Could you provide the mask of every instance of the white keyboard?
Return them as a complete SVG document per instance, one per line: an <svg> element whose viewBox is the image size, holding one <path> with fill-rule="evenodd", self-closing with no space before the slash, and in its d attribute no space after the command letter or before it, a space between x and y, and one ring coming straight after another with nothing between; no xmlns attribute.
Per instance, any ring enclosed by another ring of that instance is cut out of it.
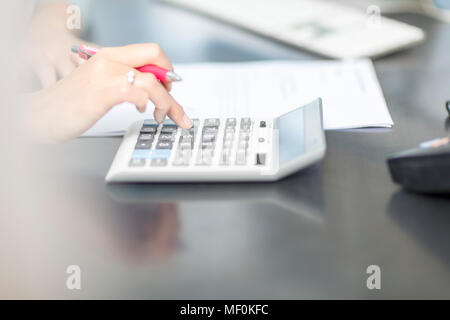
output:
<svg viewBox="0 0 450 320"><path fill-rule="evenodd" d="M370 16L366 12L336 3L318 0L164 0L164 1L187 7L219 19L295 46L329 57L343 59L350 58L379 56L412 46L420 42L426 37L421 29L407 24L383 17Z"/></svg>

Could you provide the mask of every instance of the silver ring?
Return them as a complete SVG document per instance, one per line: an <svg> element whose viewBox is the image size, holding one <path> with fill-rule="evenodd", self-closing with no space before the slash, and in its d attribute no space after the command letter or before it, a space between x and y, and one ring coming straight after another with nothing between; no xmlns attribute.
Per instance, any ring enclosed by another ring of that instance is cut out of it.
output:
<svg viewBox="0 0 450 320"><path fill-rule="evenodd" d="M127 74L127 80L130 85L133 85L135 81L135 75L136 75L134 71L132 70L130 70Z"/></svg>

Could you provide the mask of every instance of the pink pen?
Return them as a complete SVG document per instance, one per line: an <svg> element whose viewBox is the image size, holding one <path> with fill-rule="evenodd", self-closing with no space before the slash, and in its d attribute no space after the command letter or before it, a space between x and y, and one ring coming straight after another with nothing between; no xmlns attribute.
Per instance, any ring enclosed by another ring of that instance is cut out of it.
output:
<svg viewBox="0 0 450 320"><path fill-rule="evenodd" d="M165 83L170 82L177 81L181 81L182 79L181 77L172 71L159 67L155 65L151 64L136 68L139 71L145 73L150 73L154 74L157 79ZM98 49L90 47L83 45L78 46L72 46L71 51L78 54L82 58L87 60L97 53Z"/></svg>

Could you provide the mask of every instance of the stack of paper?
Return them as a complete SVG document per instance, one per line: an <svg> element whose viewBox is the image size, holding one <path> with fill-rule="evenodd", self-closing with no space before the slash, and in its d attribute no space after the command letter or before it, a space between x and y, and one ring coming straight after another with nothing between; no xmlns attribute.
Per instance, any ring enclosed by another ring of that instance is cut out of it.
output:
<svg viewBox="0 0 450 320"><path fill-rule="evenodd" d="M275 117L320 97L323 99L323 117L325 129L343 129L369 127L391 127L393 123L380 87L371 61L364 59L351 61L279 61L236 63L210 63L183 65L176 66L176 72L183 77L183 82L174 83L172 94L183 107L191 118L251 116ZM153 118L153 106L150 102L144 114L137 112L134 106L124 103L115 107L93 127L84 134L88 136L122 135L131 124L137 120Z"/></svg>

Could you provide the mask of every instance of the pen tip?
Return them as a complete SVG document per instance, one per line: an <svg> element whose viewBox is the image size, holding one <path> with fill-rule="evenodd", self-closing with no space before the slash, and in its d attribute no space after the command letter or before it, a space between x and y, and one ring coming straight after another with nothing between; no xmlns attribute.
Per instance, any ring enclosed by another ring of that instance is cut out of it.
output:
<svg viewBox="0 0 450 320"><path fill-rule="evenodd" d="M178 75L172 71L168 71L170 72L167 72L166 77L168 80L175 81L182 81L182 78Z"/></svg>

